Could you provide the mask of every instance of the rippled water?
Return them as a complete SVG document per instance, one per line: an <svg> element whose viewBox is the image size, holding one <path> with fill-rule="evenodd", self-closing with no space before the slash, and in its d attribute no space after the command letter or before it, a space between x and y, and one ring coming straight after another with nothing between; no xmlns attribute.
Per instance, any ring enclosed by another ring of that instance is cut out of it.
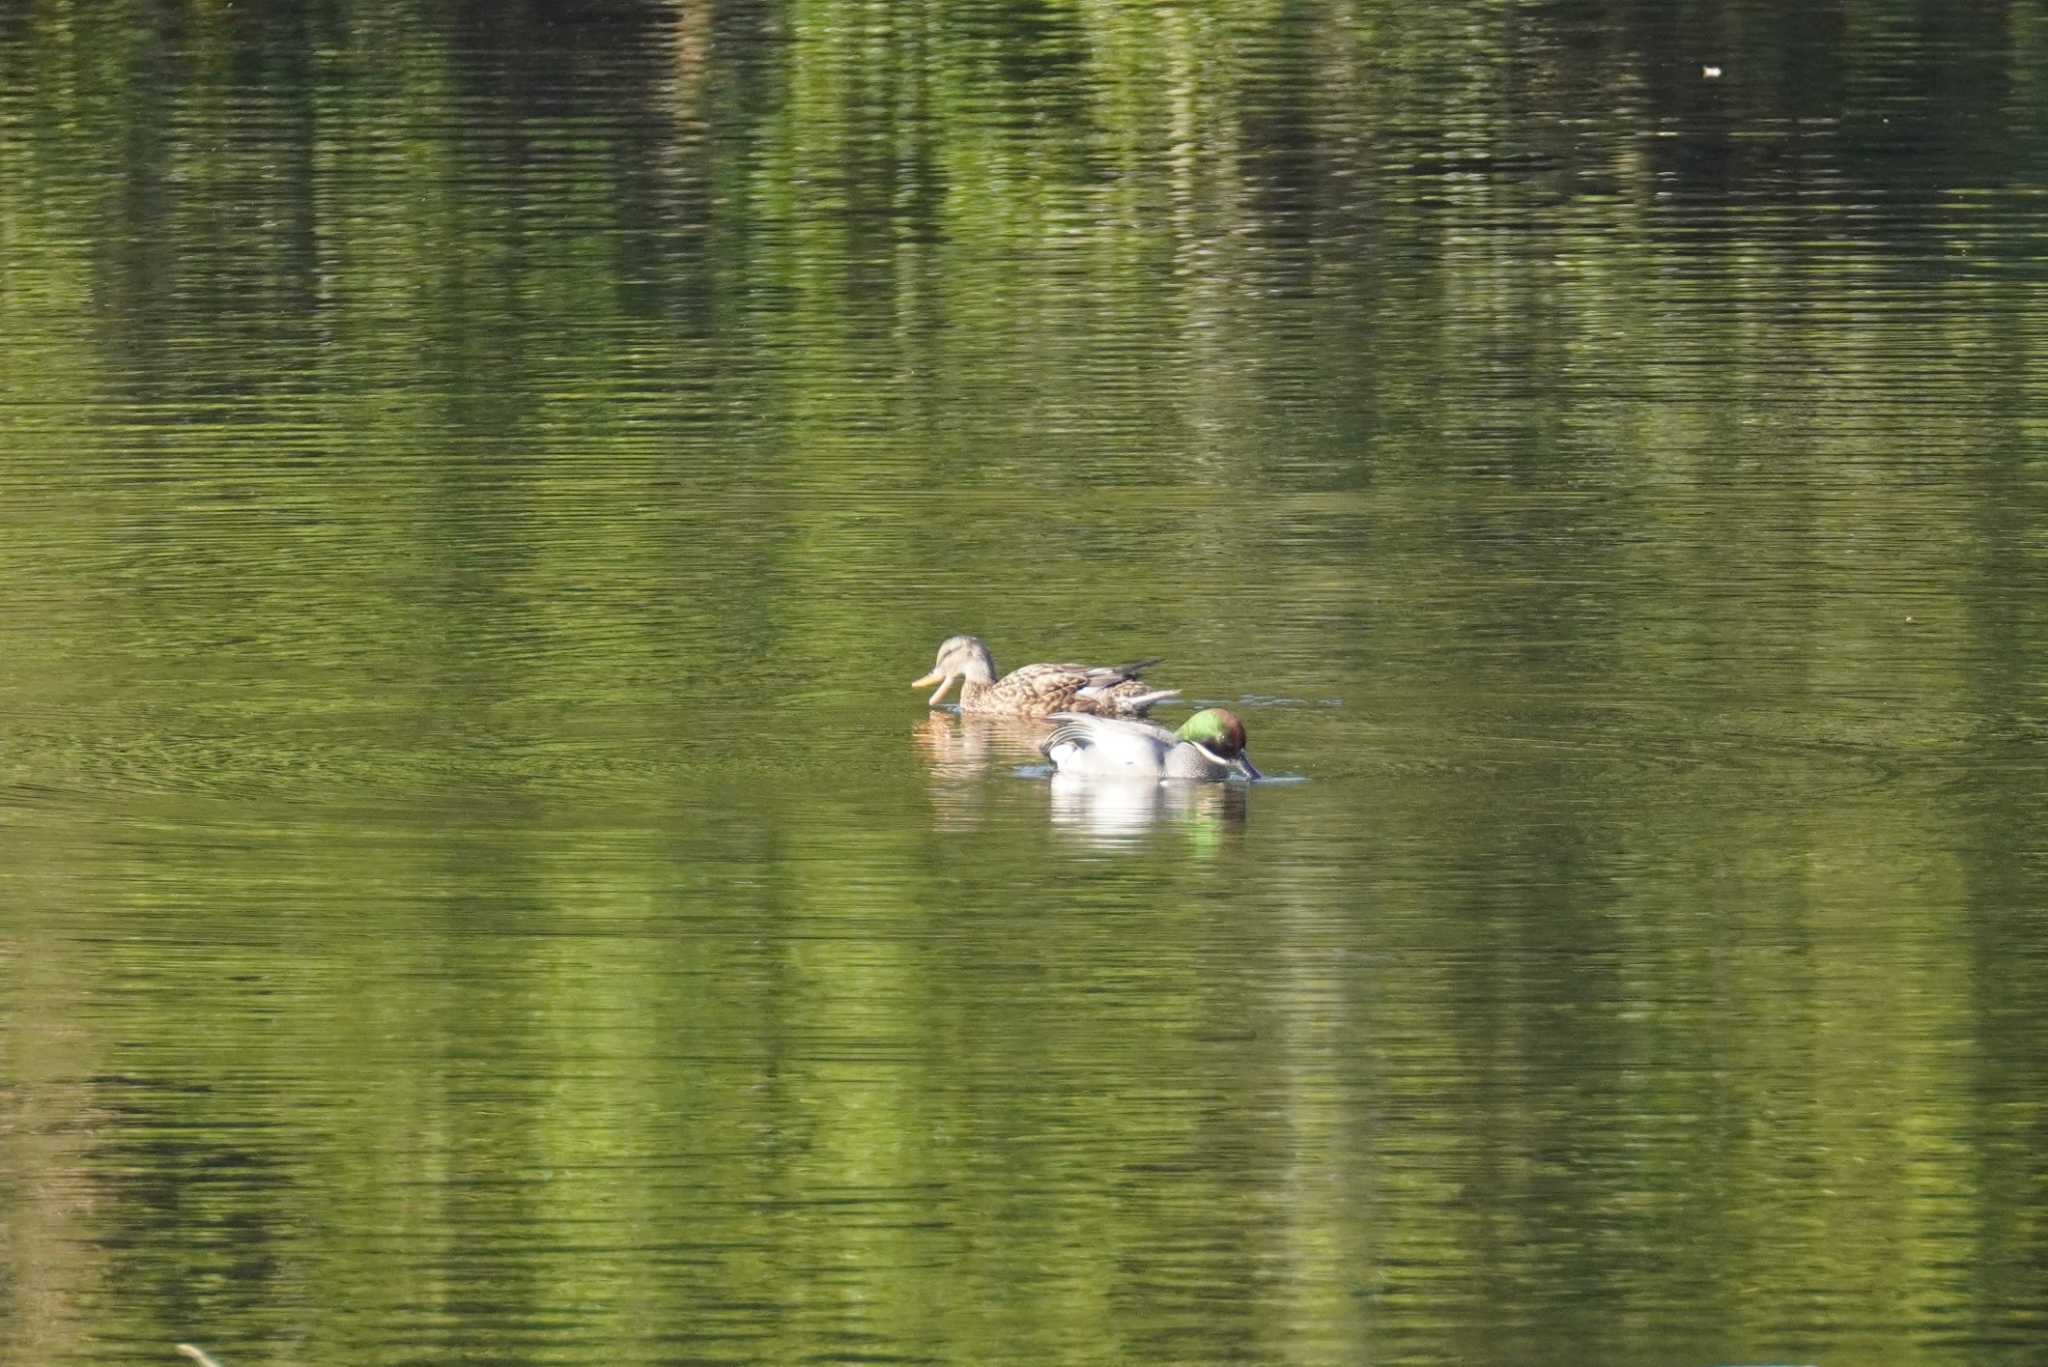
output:
<svg viewBox="0 0 2048 1367"><path fill-rule="evenodd" d="M1613 5L624 5L527 9L43 2L0 11L0 1311L0 1360L272 1362L2013 1363L2039 1358L2048 1238L2048 923L2048 463L2042 459L2048 31L2019 9ZM1050 779L1034 727L933 712L905 684L960 630L986 635L1001 663L1164 655L1157 680L1242 714L1267 783L1173 791Z"/></svg>

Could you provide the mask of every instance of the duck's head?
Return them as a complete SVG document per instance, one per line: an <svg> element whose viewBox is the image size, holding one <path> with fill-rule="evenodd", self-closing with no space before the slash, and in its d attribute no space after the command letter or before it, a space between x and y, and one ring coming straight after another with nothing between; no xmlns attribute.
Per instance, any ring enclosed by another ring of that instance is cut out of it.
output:
<svg viewBox="0 0 2048 1367"><path fill-rule="evenodd" d="M1176 734L1176 739L1193 745L1214 763L1242 774L1248 779L1259 779L1263 775L1251 762L1246 751L1247 740L1243 723L1233 712L1224 708L1211 708L1197 713L1186 721Z"/></svg>
<svg viewBox="0 0 2048 1367"><path fill-rule="evenodd" d="M994 662L988 647L979 638L969 635L956 635L948 638L938 648L935 664L931 672L911 683L912 688L922 688L936 683L938 687L928 699L928 705L936 706L951 688L956 679L963 678L980 685L995 682Z"/></svg>

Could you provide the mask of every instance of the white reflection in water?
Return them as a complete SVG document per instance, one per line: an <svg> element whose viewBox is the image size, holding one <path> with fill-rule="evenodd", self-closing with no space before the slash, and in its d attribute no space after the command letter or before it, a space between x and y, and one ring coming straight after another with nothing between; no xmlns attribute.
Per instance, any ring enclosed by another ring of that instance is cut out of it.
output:
<svg viewBox="0 0 2048 1367"><path fill-rule="evenodd" d="M1249 788L1245 785L1094 776L1054 773L1049 780L1050 797L1049 814L1054 825L1102 844L1121 844L1155 828L1182 823L1214 829L1240 829L1248 816Z"/></svg>

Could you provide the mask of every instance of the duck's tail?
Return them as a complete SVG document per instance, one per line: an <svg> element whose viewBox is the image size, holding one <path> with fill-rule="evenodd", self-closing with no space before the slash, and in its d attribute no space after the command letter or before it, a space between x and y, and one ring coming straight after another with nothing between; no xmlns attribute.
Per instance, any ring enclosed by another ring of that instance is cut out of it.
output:
<svg viewBox="0 0 2048 1367"><path fill-rule="evenodd" d="M1092 739L1085 723L1075 719L1062 720L1039 744L1040 753L1057 767L1089 747ZM1073 714L1055 714L1055 718L1064 717L1071 718Z"/></svg>
<svg viewBox="0 0 2048 1367"><path fill-rule="evenodd" d="M1119 714L1137 716L1145 715L1151 707L1162 701L1180 696L1181 690L1174 688L1148 691L1137 695L1117 696L1107 700Z"/></svg>

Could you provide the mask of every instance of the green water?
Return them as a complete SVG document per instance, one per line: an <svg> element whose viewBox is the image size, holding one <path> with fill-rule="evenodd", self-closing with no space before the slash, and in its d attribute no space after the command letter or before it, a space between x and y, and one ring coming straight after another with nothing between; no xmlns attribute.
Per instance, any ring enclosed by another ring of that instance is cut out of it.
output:
<svg viewBox="0 0 2048 1367"><path fill-rule="evenodd" d="M0 13L0 1362L168 1361L189 1340L234 1367L263 1363L2015 1364L2037 1361L2048 1312L2048 456L2048 24L2028 6L1495 4L643 3L555 7L30 0ZM1266 784L1143 793L1049 782L1031 729L930 712L908 685L953 631L985 635L1001 664L1164 655L1154 679L1241 713Z"/></svg>

